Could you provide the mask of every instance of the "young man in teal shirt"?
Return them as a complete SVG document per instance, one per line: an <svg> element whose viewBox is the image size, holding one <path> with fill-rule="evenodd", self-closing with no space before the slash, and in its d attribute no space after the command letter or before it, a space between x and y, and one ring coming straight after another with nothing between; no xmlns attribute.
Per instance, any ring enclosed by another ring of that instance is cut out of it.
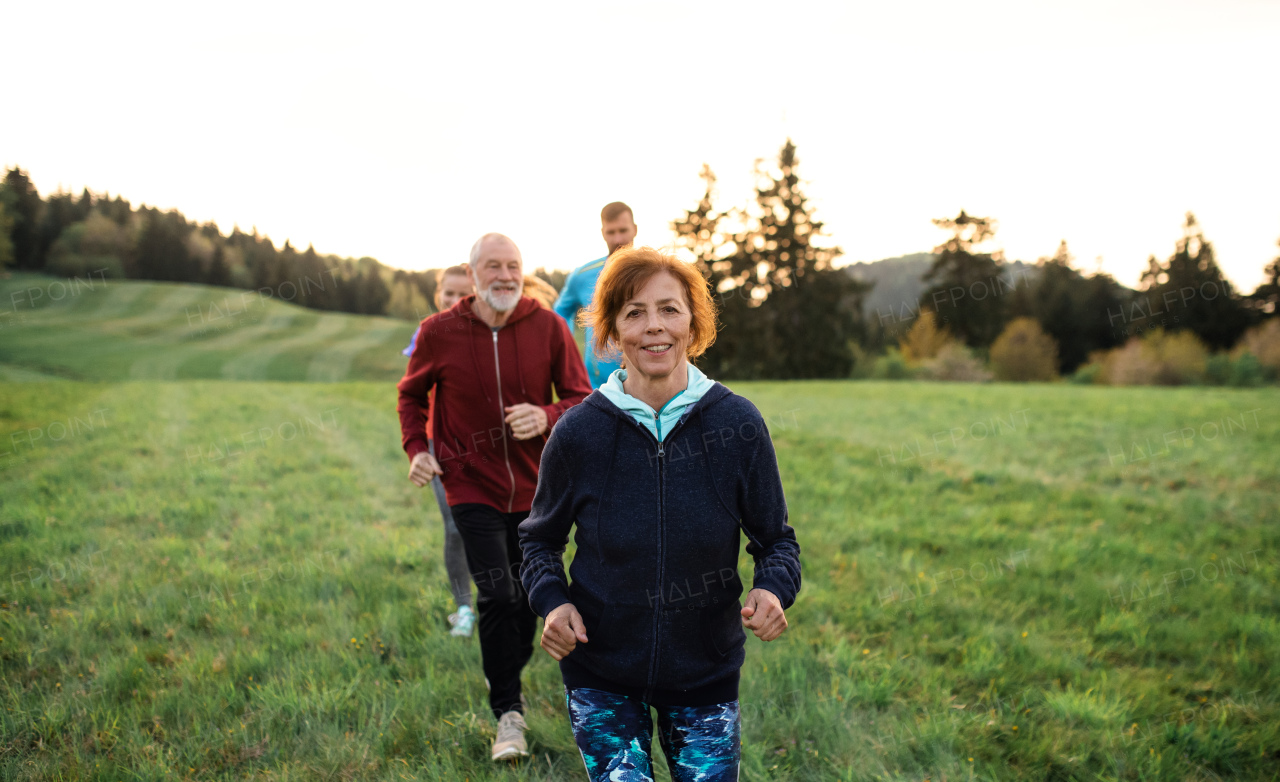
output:
<svg viewBox="0 0 1280 782"><path fill-rule="evenodd" d="M621 202L612 202L604 207L601 212L602 234L608 249L607 255L578 267L567 277L554 308L556 313L566 320L572 332L576 335L578 327L575 321L579 309L590 306L598 278L609 258L617 250L633 243L637 233L637 228L630 207ZM584 362L592 388L600 388L620 365L616 360L596 355L592 347L594 331L589 327L585 327L585 339Z"/></svg>

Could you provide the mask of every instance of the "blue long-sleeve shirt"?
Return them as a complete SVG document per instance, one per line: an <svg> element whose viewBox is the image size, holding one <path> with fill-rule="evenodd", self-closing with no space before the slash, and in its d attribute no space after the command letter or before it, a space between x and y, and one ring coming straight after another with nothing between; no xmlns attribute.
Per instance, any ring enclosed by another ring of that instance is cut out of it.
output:
<svg viewBox="0 0 1280 782"><path fill-rule="evenodd" d="M567 278L553 309L569 324L571 332L576 333L578 329L575 319L579 309L590 306L599 275L603 271L608 255L585 264L572 271ZM598 356L593 347L594 332L592 328L586 327L584 331L585 340L584 361L592 388L600 388L608 379L610 374L621 366L618 360L607 356Z"/></svg>

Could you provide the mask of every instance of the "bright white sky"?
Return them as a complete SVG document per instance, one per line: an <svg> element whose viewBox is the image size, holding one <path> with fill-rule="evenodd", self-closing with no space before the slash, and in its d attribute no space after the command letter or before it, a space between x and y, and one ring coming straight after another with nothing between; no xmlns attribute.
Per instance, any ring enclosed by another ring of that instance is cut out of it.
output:
<svg viewBox="0 0 1280 782"><path fill-rule="evenodd" d="M1009 258L1035 260L1067 238L1081 270L1092 271L1097 259L1122 282L1134 285L1148 255L1169 256L1186 210L1195 211L1231 280L1250 292L1280 249L1280 59L1280 3L1273 0L1001 2L749 3L727 3L296 3L10 3L3 12L6 77L0 124L0 164L25 167L43 195L57 188L105 190L230 229L235 224L326 253L375 257L389 265L418 270L462 262L477 235L496 229L520 243L528 267L570 268L604 254L597 213L608 200L625 200L635 209L642 244L669 244L669 222L701 197L699 170L705 160L718 174L724 204L748 200L753 159L774 157L788 134L796 141L810 195L848 263L930 249L943 238L929 219L967 211L1000 219L999 241Z"/></svg>

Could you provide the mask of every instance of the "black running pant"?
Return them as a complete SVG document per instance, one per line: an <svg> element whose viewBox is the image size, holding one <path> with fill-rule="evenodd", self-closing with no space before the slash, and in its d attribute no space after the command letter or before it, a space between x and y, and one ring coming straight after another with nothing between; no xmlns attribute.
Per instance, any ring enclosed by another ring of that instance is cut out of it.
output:
<svg viewBox="0 0 1280 782"><path fill-rule="evenodd" d="M506 513L485 504L466 503L450 506L456 526L463 539L469 568L477 589L478 630L484 674L490 685L489 700L495 718L510 710L522 712L520 672L532 656L537 617L531 608L520 578L521 550L518 537L518 525L529 515L529 511Z"/></svg>

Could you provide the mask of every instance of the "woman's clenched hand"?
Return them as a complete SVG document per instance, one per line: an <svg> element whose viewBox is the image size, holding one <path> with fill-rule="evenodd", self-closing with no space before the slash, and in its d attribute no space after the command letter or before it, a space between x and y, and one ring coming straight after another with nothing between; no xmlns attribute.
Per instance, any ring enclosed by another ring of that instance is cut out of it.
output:
<svg viewBox="0 0 1280 782"><path fill-rule="evenodd" d="M578 642L587 643L588 639L582 617L572 603L565 603L552 610L545 618L540 644L555 660L559 661L573 651Z"/></svg>
<svg viewBox="0 0 1280 782"><path fill-rule="evenodd" d="M778 598L772 593L766 590L757 588L750 591L741 611L743 626L749 629L760 639L767 642L777 638L788 628L788 623Z"/></svg>

